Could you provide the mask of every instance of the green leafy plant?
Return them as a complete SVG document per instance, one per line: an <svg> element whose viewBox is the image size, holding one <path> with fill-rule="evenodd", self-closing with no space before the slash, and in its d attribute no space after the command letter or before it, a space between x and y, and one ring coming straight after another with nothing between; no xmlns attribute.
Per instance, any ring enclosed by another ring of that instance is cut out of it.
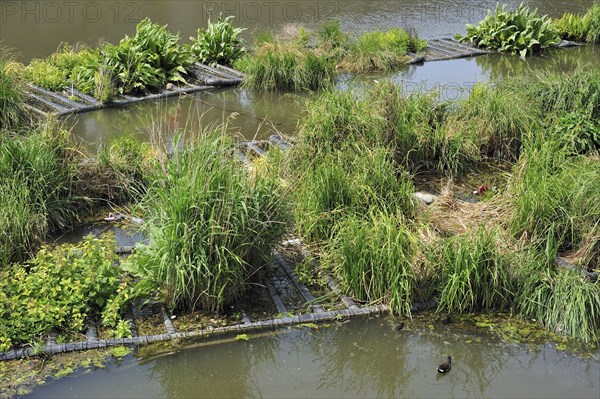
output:
<svg viewBox="0 0 600 399"><path fill-rule="evenodd" d="M229 16L224 18L220 15L215 22L208 21L208 25L206 29L198 29L197 33L197 37L189 37L192 41L191 50L193 54L197 56L200 62L207 64L216 64L231 65L246 53L244 42L239 35L246 29L234 27L232 23L234 16Z"/></svg>
<svg viewBox="0 0 600 399"><path fill-rule="evenodd" d="M586 41L590 43L600 43L600 3L596 3L583 16L571 13L565 13L560 19L555 22L560 31L563 38L565 39L581 41Z"/></svg>
<svg viewBox="0 0 600 399"><path fill-rule="evenodd" d="M458 40L467 41L477 46L492 49L496 49L503 52L518 53L523 57L539 52L543 48L560 43L560 33L551 20L545 16L538 16L537 9L531 10L522 3L513 11L507 11L505 6L497 5L495 11L488 10L486 18L477 25L468 24L466 28L467 32L465 36L457 35Z"/></svg>
<svg viewBox="0 0 600 399"><path fill-rule="evenodd" d="M3 344L0 350L7 350L10 346L31 342L54 330L70 332L80 332L85 326L85 318L99 314L116 292L119 285L120 269L115 267L114 263L117 259L114 240L110 238L97 239L88 237L78 244L67 244L54 248L43 248L26 265L14 264L10 268L0 271L0 293L0 320L4 328L0 330Z"/></svg>
<svg viewBox="0 0 600 399"><path fill-rule="evenodd" d="M49 61L45 60L35 59L24 69L24 78L42 88L53 91L61 91L67 87L67 73Z"/></svg>

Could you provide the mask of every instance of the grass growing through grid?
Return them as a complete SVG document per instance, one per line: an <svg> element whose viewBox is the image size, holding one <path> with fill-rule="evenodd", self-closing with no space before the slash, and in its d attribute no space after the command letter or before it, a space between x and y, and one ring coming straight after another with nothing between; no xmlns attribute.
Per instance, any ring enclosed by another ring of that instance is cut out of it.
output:
<svg viewBox="0 0 600 399"><path fill-rule="evenodd" d="M217 132L211 132L186 143L187 149L157 165L141 207L147 211L145 227L150 241L149 245L141 247L131 262L130 269L140 276L157 283L161 299L165 300L170 308L197 309L215 312L241 295L252 279L257 279L274 246L281 238L287 224L283 195L277 176L267 169L250 174L231 157L229 143Z"/></svg>

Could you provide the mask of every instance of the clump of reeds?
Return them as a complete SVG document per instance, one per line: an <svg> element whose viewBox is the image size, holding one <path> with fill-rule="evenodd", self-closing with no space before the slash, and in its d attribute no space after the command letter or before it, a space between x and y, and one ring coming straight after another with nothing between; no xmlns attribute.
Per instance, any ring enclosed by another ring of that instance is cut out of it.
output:
<svg viewBox="0 0 600 399"><path fill-rule="evenodd" d="M350 44L346 55L339 65L340 68L351 72L361 72L377 70L390 70L398 67L406 63L410 58L409 53L423 50L426 46L426 42L411 34L405 29L394 28L386 31L374 31L362 33L354 43Z"/></svg>
<svg viewBox="0 0 600 399"><path fill-rule="evenodd" d="M79 169L80 177L77 182L77 192L95 202L104 201L115 204L121 204L140 199L146 189L148 182L148 175L151 171L152 158L154 154L150 144L140 142L130 135L123 135L107 146L99 150L95 158L83 162Z"/></svg>
<svg viewBox="0 0 600 399"><path fill-rule="evenodd" d="M351 215L341 221L337 227L331 245L332 258L335 263L335 273L341 280L347 292L360 301L371 302L384 301L389 304L393 312L402 315L410 315L416 280L412 264L414 259L417 247L415 237L401 215L378 211L374 211L366 217Z"/></svg>
<svg viewBox="0 0 600 399"><path fill-rule="evenodd" d="M466 100L461 103L448 124L448 129L454 135L466 136L479 147L482 154L487 157L513 161L517 159L520 153L523 139L541 119L540 113L535 103L530 103L525 95L523 86L510 82L506 84L501 83L496 86L476 85Z"/></svg>
<svg viewBox="0 0 600 399"><path fill-rule="evenodd" d="M466 312L484 310L496 310L508 308L511 304L514 295L513 282L510 272L510 260L502 253L498 247L499 236L497 231L481 229L442 240L429 256L441 266L441 283L438 310L445 310L449 312Z"/></svg>
<svg viewBox="0 0 600 399"><path fill-rule="evenodd" d="M318 154L312 162L304 165L293 163L296 174L300 170L301 177L294 195L295 224L300 233L309 241L320 241L330 238L335 223L352 213L365 214L372 209L385 209L391 212L396 212L411 216L415 206L411 196L414 188L409 175L394 164L392 154L383 147L370 148L364 145L355 144L327 154Z"/></svg>
<svg viewBox="0 0 600 399"><path fill-rule="evenodd" d="M280 91L290 91L315 90L332 84L334 80L334 63L325 55L293 42L289 43L277 42L273 43L265 42L251 54L241 59L234 65L248 75L244 81L245 86L254 90L269 91L275 90Z"/></svg>
<svg viewBox="0 0 600 399"><path fill-rule="evenodd" d="M586 236L596 235L592 232L599 230L600 209L595 205L600 197L600 166L597 160L581 156L569 156L569 152L561 143L542 136L530 144L516 168L511 184L511 197L514 208L512 213L511 226L513 233L517 235L525 235L538 246L544 247L550 242L554 242L561 251L577 250Z"/></svg>
<svg viewBox="0 0 600 399"><path fill-rule="evenodd" d="M598 288L598 282L594 283L583 277L579 271L569 270L557 270L551 267L540 267L539 265L526 269L528 274L523 276L523 287L517 299L517 305L521 315L535 319L546 328L562 334L575 337L588 344L596 344L600 338L600 292Z"/></svg>
<svg viewBox="0 0 600 399"><path fill-rule="evenodd" d="M24 103L20 77L15 69L11 56L10 51L0 46L0 130L9 130L15 128L24 122L25 118Z"/></svg>
<svg viewBox="0 0 600 399"><path fill-rule="evenodd" d="M0 141L0 190L7 196L3 198L0 220L2 235L2 262L11 262L25 259L30 252L40 244L47 234L59 231L71 225L77 218L80 206L77 202L74 187L77 174L75 158L69 147L67 132L53 127L42 127L24 136L14 136Z"/></svg>
<svg viewBox="0 0 600 399"><path fill-rule="evenodd" d="M161 298L172 308L218 311L243 293L252 278L256 278L269 257L274 244L279 241L287 225L283 191L276 176L267 170L256 170L251 175L230 156L231 147L220 132L206 132L201 136L186 143L186 149L157 164L141 206L146 211L145 228L150 241L148 245L140 247L130 266L132 271L157 283Z"/></svg>

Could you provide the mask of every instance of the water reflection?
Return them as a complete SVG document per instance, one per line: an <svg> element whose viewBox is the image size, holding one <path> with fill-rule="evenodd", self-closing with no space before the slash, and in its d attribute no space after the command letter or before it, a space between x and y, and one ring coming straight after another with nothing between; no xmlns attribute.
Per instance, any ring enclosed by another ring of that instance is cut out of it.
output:
<svg viewBox="0 0 600 399"><path fill-rule="evenodd" d="M168 397L177 398L200 397L539 397L597 397L600 393L600 351L596 351L593 359L583 359L565 352L559 352L549 345L529 349L519 345L503 343L478 331L459 330L456 326L436 326L434 331L411 331L410 326L397 333L386 318L357 320L318 329L294 328L253 336L248 342L225 339L211 345L206 342L192 345L186 349L152 355L146 349L140 360L131 358L122 364L88 374L52 382L36 389L31 397ZM437 374L437 366L448 354L453 357L452 371L443 375Z"/></svg>

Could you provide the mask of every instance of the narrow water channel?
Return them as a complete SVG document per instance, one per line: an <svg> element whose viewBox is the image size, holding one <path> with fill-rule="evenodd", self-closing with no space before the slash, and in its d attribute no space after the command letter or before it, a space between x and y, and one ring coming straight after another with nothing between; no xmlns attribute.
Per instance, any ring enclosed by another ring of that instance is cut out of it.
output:
<svg viewBox="0 0 600 399"><path fill-rule="evenodd" d="M388 398L397 397L584 398L597 398L600 394L600 351L596 351L589 360L556 349L550 344L529 348L521 345L504 343L479 331L464 332L450 326L435 324L434 330L412 331L410 322L403 331L395 331L391 320L382 317L365 320L358 319L315 329L306 327L294 328L253 337L248 341L224 340L215 344L200 343L183 349L136 353L106 368L49 382L33 391L30 398L99 397L109 398L274 397L375 397ZM448 355L452 356L452 368L448 374L438 374L436 368Z"/></svg>
<svg viewBox="0 0 600 399"><path fill-rule="evenodd" d="M248 139L267 139L271 134L279 132L285 135L293 135L305 104L310 95L290 93L257 93L241 88L231 88L218 90L205 91L186 96L136 104L125 108L110 108L69 117L66 123L72 130L74 140L93 151L124 134L131 134L146 142L158 134L167 140L182 131L197 131L202 128L226 123L231 134ZM446 61L427 62L421 65L412 65L396 72L385 74L372 74L358 78L350 75L342 76L338 82L338 89L345 90L385 79L390 79L405 87L407 91L425 90L436 91L443 100L455 100L465 97L474 84L495 81L507 76L530 74L541 74L551 71L571 71L577 67L597 64L600 59L600 46L583 46L574 48L560 49L524 60L516 56L494 54Z"/></svg>

